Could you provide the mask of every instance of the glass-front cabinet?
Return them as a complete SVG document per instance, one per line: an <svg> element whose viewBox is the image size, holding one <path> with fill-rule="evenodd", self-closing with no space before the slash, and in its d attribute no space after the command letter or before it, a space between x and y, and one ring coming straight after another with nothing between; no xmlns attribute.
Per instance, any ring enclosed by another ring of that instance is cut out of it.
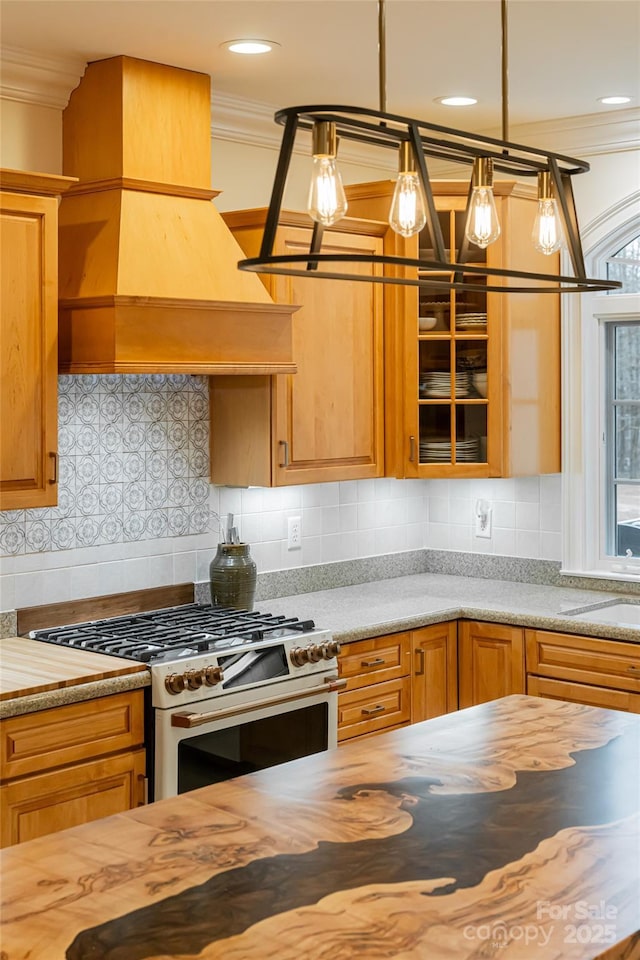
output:
<svg viewBox="0 0 640 960"><path fill-rule="evenodd" d="M452 291L428 287L416 288L417 299L409 295L406 306L410 318L415 304L413 330L407 329L405 348L407 361L404 402L407 425L415 428L409 434L409 464L415 464L417 472L424 466L436 470L440 476L455 467L455 475L486 475L489 469L488 456L498 453L489 442L489 428L496 413L489 409L488 389L490 364L493 368L487 297L485 276L465 273L456 278L463 286ZM464 228L464 197L437 212L446 251L460 249ZM434 243L426 226L418 238L420 259L430 260L434 257ZM471 244L466 262L477 266L485 262L485 252ZM411 377L411 370L417 371L417 392ZM449 281L449 273L442 278Z"/></svg>
<svg viewBox="0 0 640 960"><path fill-rule="evenodd" d="M402 477L479 477L528 475L560 471L560 368L559 295L486 292L487 278L481 273L463 272L455 277L458 288L388 286L385 307L386 383L386 474ZM496 202L502 228L500 238L484 250L470 243L465 263L477 268L485 265L550 272L557 269L557 258L543 258L531 247L530 236L535 207L535 190L509 182L495 183ZM460 181L433 182L436 206L446 252L459 250L464 233L467 184ZM390 181L348 187L349 213L383 220L394 184ZM427 226L418 236L405 240L393 235L393 254L435 260L433 239ZM443 281L450 282L451 273L442 273Z"/></svg>

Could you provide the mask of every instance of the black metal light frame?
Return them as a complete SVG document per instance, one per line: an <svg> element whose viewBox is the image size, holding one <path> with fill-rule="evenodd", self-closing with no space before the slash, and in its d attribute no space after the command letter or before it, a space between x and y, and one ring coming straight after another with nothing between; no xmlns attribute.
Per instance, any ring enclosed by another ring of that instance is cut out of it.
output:
<svg viewBox="0 0 640 960"><path fill-rule="evenodd" d="M456 289L510 293L576 293L621 289L621 282L587 277L579 232L571 179L575 175L588 172L590 164L574 158L385 112L353 106L314 105L285 108L275 113L275 121L285 127L259 257L239 260L238 268L246 271L417 286L443 290ZM411 142L426 201L427 226L433 241L434 259L424 259L385 255L322 253L323 225L314 223L308 254L274 255L273 251L287 176L298 131L310 131L320 121L335 123L338 138L397 151L402 140ZM427 165L427 157L472 166L476 157L489 157L493 162L493 169L516 178L537 177L540 172L549 171L564 229L574 275L529 272L468 263L469 243L464 237L458 250L447 257ZM402 269L401 275L351 273L332 269L332 264L371 263ZM476 276L497 279L494 283L472 283ZM515 280L517 284L499 283L500 279ZM415 268L409 276L405 268Z"/></svg>

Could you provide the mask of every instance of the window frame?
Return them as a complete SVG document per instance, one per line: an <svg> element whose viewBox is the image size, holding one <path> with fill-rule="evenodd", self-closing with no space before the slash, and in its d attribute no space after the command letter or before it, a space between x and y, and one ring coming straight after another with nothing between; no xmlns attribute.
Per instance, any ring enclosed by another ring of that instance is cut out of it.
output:
<svg viewBox="0 0 640 960"><path fill-rule="evenodd" d="M609 557L613 556L613 551L617 550L618 532L618 495L615 486L628 485L638 489L638 517L640 517L640 477L624 478L618 476L618 458L617 411L626 406L634 408L640 407L640 396L631 399L616 397L617 367L617 332L627 323L637 327L640 334L640 315L636 318L631 317L621 321L612 320L604 323L605 351L604 362L605 366L604 406L605 431L604 496L605 507L603 537L604 541L604 554Z"/></svg>
<svg viewBox="0 0 640 960"><path fill-rule="evenodd" d="M564 295L562 307L562 430L562 574L640 582L640 559L607 556L605 543L607 499L606 416L606 330L610 321L623 322L640 317L640 294L598 294ZM638 234L638 211L640 204L640 192L636 192L600 217L581 236L588 251L585 258L591 276L606 276L606 260Z"/></svg>

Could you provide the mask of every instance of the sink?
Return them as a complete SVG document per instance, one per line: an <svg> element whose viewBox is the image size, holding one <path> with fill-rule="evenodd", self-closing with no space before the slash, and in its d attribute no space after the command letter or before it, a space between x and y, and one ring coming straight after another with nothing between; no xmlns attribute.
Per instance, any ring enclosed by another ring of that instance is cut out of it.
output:
<svg viewBox="0 0 640 960"><path fill-rule="evenodd" d="M585 620L607 623L614 623L621 626L640 626L640 599L616 599L602 601L570 610L561 611L559 615Z"/></svg>

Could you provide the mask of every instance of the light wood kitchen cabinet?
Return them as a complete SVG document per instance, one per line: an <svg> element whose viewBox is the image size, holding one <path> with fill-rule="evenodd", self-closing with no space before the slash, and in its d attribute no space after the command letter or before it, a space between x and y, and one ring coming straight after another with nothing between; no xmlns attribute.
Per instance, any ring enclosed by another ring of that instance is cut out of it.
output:
<svg viewBox="0 0 640 960"><path fill-rule="evenodd" d="M264 275L263 282L276 303L300 305L293 317L293 356L298 373L278 376L217 376L210 379L211 417L211 480L219 484L273 486L379 477L384 474L383 347L383 299L380 284L311 279L305 277ZM323 251L382 254L385 225L346 219L324 233ZM225 220L248 257L258 255L266 211L250 210L225 215ZM308 249L311 234L310 221L305 214L283 214L276 238L276 254L296 254ZM359 268L365 274L380 267L364 264Z"/></svg>
<svg viewBox="0 0 640 960"><path fill-rule="evenodd" d="M1 341L0 362L0 510L53 506L57 503L57 477L58 275L58 196L74 183L75 179L3 169L0 173L0 337Z"/></svg>
<svg viewBox="0 0 640 960"><path fill-rule="evenodd" d="M0 723L0 846L6 846L127 810L144 803L145 769L143 691L131 691L6 719Z"/></svg>
<svg viewBox="0 0 640 960"><path fill-rule="evenodd" d="M454 477L503 477L560 471L560 302L558 294L488 292L469 289L499 280L463 271L459 277L462 287L451 291L395 285L385 308L394 314L385 339L387 371L386 412L386 475L411 478ZM471 243L467 262L475 268L485 266L548 273L559 269L558 256L546 257L534 250L530 237L536 205L536 189L511 181L495 181L494 191L501 228L501 237L484 251ZM463 237L468 183L460 181L433 182L434 199L446 249L459 250ZM386 219L394 187L393 181L348 186L349 210L358 216ZM386 235L385 253L421 259L434 258L434 243L426 226L420 234L406 240ZM409 274L418 275L418 268L406 268Z"/></svg>
<svg viewBox="0 0 640 960"><path fill-rule="evenodd" d="M459 708L463 708L514 694L525 693L525 653L524 632L522 628L486 622L458 621L458 682Z"/></svg>
<svg viewBox="0 0 640 960"><path fill-rule="evenodd" d="M429 626L418 630L352 642L343 646L339 658L339 673L347 682L347 688L338 696L338 740L342 741L391 730L410 723L442 715L457 709L457 634L455 621Z"/></svg>
<svg viewBox="0 0 640 960"><path fill-rule="evenodd" d="M637 644L583 636L568 635L550 631L527 629L525 633L527 673L527 694L577 702L589 705L640 713L640 648Z"/></svg>
<svg viewBox="0 0 640 960"><path fill-rule="evenodd" d="M410 632L390 635L343 644L339 657L339 675L348 681L346 689L338 695L338 741L350 740L355 737L389 730L408 724L411 720L411 683L412 653Z"/></svg>
<svg viewBox="0 0 640 960"><path fill-rule="evenodd" d="M429 626L411 632L413 667L411 720L417 722L433 718L456 710L458 705L457 630L456 622L447 622Z"/></svg>

